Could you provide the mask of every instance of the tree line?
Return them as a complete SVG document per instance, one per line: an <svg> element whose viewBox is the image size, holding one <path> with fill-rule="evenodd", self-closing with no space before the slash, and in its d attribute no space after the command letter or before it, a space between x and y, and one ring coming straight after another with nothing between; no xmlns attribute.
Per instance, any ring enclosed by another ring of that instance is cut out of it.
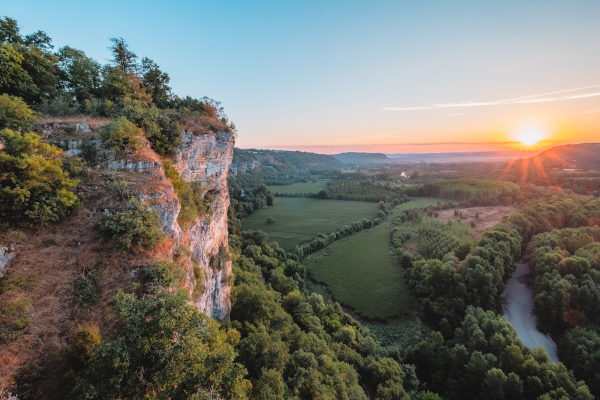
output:
<svg viewBox="0 0 600 400"><path fill-rule="evenodd" d="M420 383L446 399L480 398L509 399L532 398L567 398L592 399L588 386L596 393L598 338L591 328L574 328L559 341L560 353L568 367L575 371L575 375L562 364L552 364L543 349L529 349L523 345L510 325L501 318L501 296L514 269L514 262L520 259L524 245L535 235L563 226L595 226L599 224L600 206L598 200L549 189L531 188L523 193L529 198L529 205L504 220L494 228L484 233L463 261L449 252L440 260L402 254L400 260L407 271L409 285L421 302L423 318L437 331L405 352L402 361L416 366ZM599 307L590 286L595 280L588 276L592 268L579 259L584 252L588 258L596 260L596 244L591 244L598 228L581 228L589 238L577 233L574 241L570 236L565 245L581 250L572 267L582 275L582 286L589 289L576 292L587 296L588 304L579 311L593 314L590 308ZM548 271L547 257L558 258L542 243L549 240L557 245L555 234L537 236L531 245L537 252L536 258L549 282L555 283L561 273ZM542 293L553 299L567 298L578 305L576 295L563 296L566 282L574 289L576 280L574 276L566 278L564 284ZM556 307L553 320L571 316L573 312L564 314L564 308ZM546 303L542 296L536 295L536 313L538 303L551 306L557 303ZM571 261L563 261L560 271L568 274ZM553 246L560 255L569 257L562 248ZM537 277L536 287L544 288L543 281Z"/></svg>

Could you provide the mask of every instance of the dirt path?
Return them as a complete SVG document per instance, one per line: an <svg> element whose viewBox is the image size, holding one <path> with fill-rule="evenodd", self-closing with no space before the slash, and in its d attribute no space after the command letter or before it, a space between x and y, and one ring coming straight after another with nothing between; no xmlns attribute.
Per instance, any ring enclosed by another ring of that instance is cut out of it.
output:
<svg viewBox="0 0 600 400"><path fill-rule="evenodd" d="M492 228L501 221L503 216L513 214L517 209L513 206L495 206L491 207L480 207L458 208L458 212L463 214L462 220L467 222L474 221L476 225L471 232L471 236L474 238L478 238L486 231ZM454 209L440 211L438 218L439 220L444 222L450 219L454 220L459 218L454 215ZM477 214L479 214L479 218L475 218Z"/></svg>
<svg viewBox="0 0 600 400"><path fill-rule="evenodd" d="M532 349L538 346L542 346L547 352L552 362L559 362L556 345L552 339L538 331L536 324L537 319L533 312L534 305L533 300L533 290L525 284L525 276L531 272L527 263L516 263L517 268L507 283L507 285L504 295L507 300L507 303L503 311L503 316L506 321L510 323L517 332L518 336L526 346Z"/></svg>

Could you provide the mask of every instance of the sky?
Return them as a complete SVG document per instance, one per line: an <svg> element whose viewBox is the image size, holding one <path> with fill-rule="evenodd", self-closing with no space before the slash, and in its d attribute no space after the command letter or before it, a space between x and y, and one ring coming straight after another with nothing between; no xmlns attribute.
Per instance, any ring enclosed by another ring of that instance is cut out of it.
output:
<svg viewBox="0 0 600 400"><path fill-rule="evenodd" d="M69 44L105 64L111 56L106 48L111 37L123 37L138 56L152 58L170 75L173 92L181 96L210 97L220 101L238 129L237 147L247 148L295 149L325 153L349 151L374 151L388 153L416 153L495 150L508 150L530 146L542 148L562 143L600 142L600 0L457 1L186 1L97 1L2 1L1 14L17 19L24 35L40 29L48 33L57 48Z"/></svg>

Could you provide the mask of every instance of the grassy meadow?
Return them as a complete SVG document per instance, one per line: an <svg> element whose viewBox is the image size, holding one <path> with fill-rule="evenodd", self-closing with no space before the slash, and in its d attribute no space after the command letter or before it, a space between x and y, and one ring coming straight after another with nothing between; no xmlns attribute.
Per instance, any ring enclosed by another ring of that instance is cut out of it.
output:
<svg viewBox="0 0 600 400"><path fill-rule="evenodd" d="M350 222L364 218L371 219L376 218L377 204L367 202L332 200L321 200L309 198L292 198L276 197L274 207L268 207L258 210L242 221L242 230L261 230L268 234L270 241L276 241L285 251L293 249L295 245L312 239L319 233L328 233L337 230ZM274 224L268 225L265 220L269 217L276 219Z"/></svg>
<svg viewBox="0 0 600 400"><path fill-rule="evenodd" d="M379 320L386 320L411 314L417 307L404 278L404 273L395 254L390 247L390 220L404 210L436 205L440 199L432 198L418 198L412 201L397 206L386 222L374 228L366 230L333 243L326 248L308 257L304 262L312 279L327 286L334 300L352 309L362 317Z"/></svg>
<svg viewBox="0 0 600 400"><path fill-rule="evenodd" d="M313 193L317 193L322 190L327 190L327 182L323 181L319 181L317 182L296 183L289 185L273 185L269 186L269 191L276 193L297 193L302 194Z"/></svg>
<svg viewBox="0 0 600 400"><path fill-rule="evenodd" d="M335 300L351 308L360 315L367 318L385 320L402 315L404 310L411 308L409 291L404 282L403 272L400 268L397 258L389 249L389 223L387 222L374 228L362 231L332 244L314 255L308 257L305 263L312 279L327 286Z"/></svg>

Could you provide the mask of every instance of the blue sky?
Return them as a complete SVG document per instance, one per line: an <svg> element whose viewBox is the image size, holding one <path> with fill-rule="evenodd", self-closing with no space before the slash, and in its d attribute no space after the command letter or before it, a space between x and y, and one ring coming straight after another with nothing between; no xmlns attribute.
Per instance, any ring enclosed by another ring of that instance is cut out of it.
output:
<svg viewBox="0 0 600 400"><path fill-rule="evenodd" d="M340 150L372 150L391 145L388 152L485 149L513 139L529 125L554 142L597 140L600 135L600 95L600 57L600 0L541 1L279 1L121 1L85 2L22 0L3 4L1 14L17 19L24 34L43 29L52 37L57 48L67 44L104 63L110 57L106 49L109 37L124 37L136 54L154 59L170 76L173 89L178 95L208 96L221 101L228 115L238 125L240 147L298 148L332 152ZM544 102L503 101L528 96Z"/></svg>

